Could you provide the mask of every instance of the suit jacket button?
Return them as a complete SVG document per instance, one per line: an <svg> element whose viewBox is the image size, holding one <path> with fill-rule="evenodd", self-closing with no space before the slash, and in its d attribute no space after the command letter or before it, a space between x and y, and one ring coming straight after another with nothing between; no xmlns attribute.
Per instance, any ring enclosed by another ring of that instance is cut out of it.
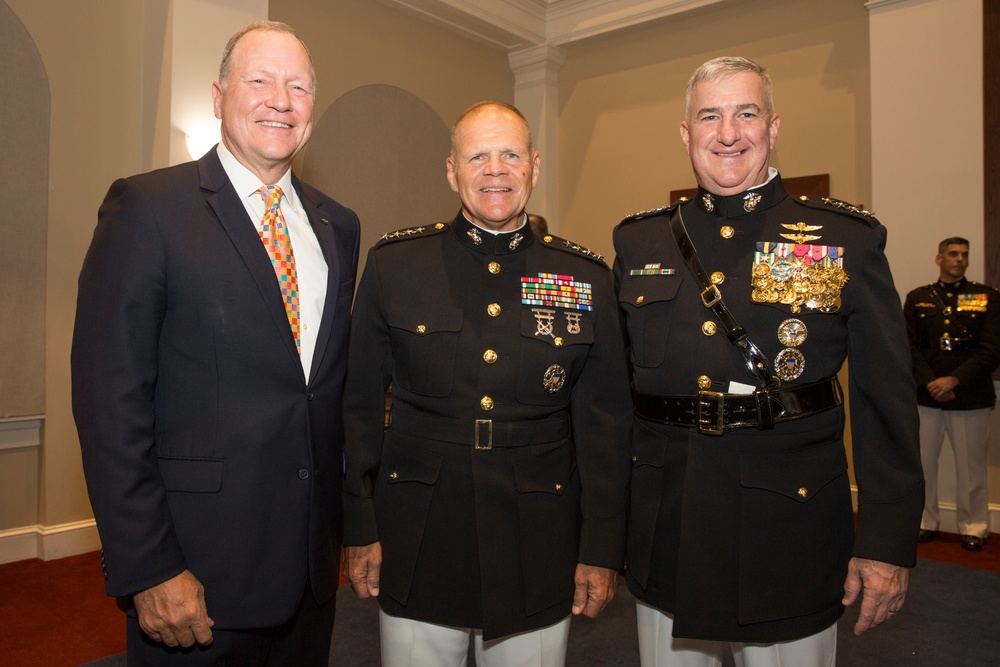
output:
<svg viewBox="0 0 1000 667"><path fill-rule="evenodd" d="M299 469L298 474L299 478L304 480L309 478L310 474L308 470L303 468L304 469Z"/></svg>
<svg viewBox="0 0 1000 667"><path fill-rule="evenodd" d="M307 400L311 401L315 399L315 394L312 390L307 393Z"/></svg>

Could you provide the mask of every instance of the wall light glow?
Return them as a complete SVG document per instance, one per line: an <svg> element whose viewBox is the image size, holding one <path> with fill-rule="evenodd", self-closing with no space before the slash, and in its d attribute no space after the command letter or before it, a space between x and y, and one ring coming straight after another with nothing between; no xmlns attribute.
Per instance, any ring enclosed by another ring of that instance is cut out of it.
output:
<svg viewBox="0 0 1000 667"><path fill-rule="evenodd" d="M202 124L189 128L186 133L185 138L187 149L192 159L197 159L201 157L213 146L220 140L220 133L218 123L216 120L215 122Z"/></svg>

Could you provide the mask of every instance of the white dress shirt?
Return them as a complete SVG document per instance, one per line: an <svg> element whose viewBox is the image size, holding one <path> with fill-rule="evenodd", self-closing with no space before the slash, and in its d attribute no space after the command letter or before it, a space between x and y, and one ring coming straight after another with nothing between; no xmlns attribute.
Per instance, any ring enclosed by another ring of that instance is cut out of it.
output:
<svg viewBox="0 0 1000 667"><path fill-rule="evenodd" d="M279 185L283 194L279 207L285 219L292 246L299 288L301 361L305 375L308 380L327 293L327 265L317 238L312 229L291 179L291 170L287 171L276 184L263 184L258 177L241 164L221 141L217 147L218 155L225 171L245 206L250 222L259 233L260 223L264 214L264 200L258 190L264 185Z"/></svg>

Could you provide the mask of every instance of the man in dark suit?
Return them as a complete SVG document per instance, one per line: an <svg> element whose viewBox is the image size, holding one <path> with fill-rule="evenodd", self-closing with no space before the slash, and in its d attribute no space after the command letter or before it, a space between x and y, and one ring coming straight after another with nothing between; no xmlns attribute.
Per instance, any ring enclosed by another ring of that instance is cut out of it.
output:
<svg viewBox="0 0 1000 667"><path fill-rule="evenodd" d="M315 76L309 53L288 25L264 21L239 31L227 45L213 93L216 116L222 120L222 142L198 161L115 181L100 210L98 225L81 273L72 353L73 401L88 488L102 542L107 592L126 610L129 664L327 665L330 648L342 528L341 500L342 396L350 306L358 258L359 224L354 213L300 181L290 171L291 161L311 134Z"/></svg>
<svg viewBox="0 0 1000 667"><path fill-rule="evenodd" d="M987 482L989 430L989 416L995 405L996 399L992 375L1000 363L1000 297L996 289L965 279L969 258L969 241L960 237L951 237L940 242L935 260L940 269L938 281L909 292L903 306L909 339L920 421L920 445L927 490L918 541L929 542L939 537L938 464L946 432L955 454L957 526L962 538L961 547L970 551L981 551L989 532Z"/></svg>
<svg viewBox="0 0 1000 667"><path fill-rule="evenodd" d="M358 597L378 596L383 665L415 667L465 664L472 635L479 667L518 665L563 665L571 613L596 617L612 597L623 555L627 433L631 409L611 272L598 255L554 235L535 235L523 210L539 175L540 159L523 115L510 105L486 101L468 109L454 126L446 176L462 202L455 220L390 232L370 251L355 304L346 395L345 570ZM391 426L384 432L384 393L392 385Z"/></svg>
<svg viewBox="0 0 1000 667"><path fill-rule="evenodd" d="M690 80L681 135L700 187L695 199L627 218L615 231L615 276L631 354L637 418L632 440L633 469L627 555L627 584L638 600L640 652L643 665L718 665L729 650L746 666L833 666L837 623L845 608L863 596L857 634L896 615L904 601L909 567L914 565L923 488L917 440L916 404L899 301L883 251L887 232L870 213L836 200L789 196L768 160L780 127L766 71L744 58L719 58L703 64ZM852 453L858 484L858 522L855 530L844 440L845 412L837 374L849 352Z"/></svg>

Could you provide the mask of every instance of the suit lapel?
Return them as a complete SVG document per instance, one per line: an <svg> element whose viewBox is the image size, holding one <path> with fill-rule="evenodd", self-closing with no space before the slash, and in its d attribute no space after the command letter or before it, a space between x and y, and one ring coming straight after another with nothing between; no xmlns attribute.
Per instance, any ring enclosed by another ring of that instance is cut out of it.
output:
<svg viewBox="0 0 1000 667"><path fill-rule="evenodd" d="M305 190L293 172L292 181L309 222L320 245L327 265L327 288L322 317L318 334L309 377L314 378L324 359L333 325L334 319L337 315L335 307L340 287L340 258L337 249L337 242L328 212L324 215L321 200Z"/></svg>
<svg viewBox="0 0 1000 667"><path fill-rule="evenodd" d="M254 225L249 220L244 206L224 170L216 152L212 150L199 160L200 184L206 195L206 201L217 217L247 267L274 322L282 336L287 353L305 381L301 363L284 307L273 267Z"/></svg>

